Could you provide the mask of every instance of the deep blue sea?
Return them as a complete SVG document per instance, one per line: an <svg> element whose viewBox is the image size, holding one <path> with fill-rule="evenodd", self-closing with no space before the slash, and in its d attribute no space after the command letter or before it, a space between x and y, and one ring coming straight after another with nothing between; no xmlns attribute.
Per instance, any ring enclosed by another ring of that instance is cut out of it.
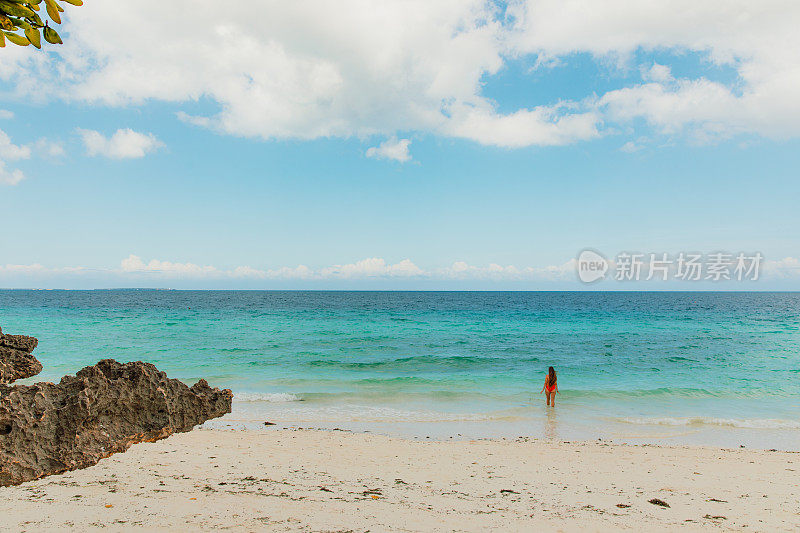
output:
<svg viewBox="0 0 800 533"><path fill-rule="evenodd" d="M568 439L609 439L617 441L800 449L800 293L532 292L350 292L106 290L89 291L40 291L0 290L0 325L4 332L37 336L40 342L36 354L46 367L41 375L25 381L57 380L103 358L150 361L173 377L192 382L202 377L214 385L235 391L234 412L214 424L255 427L267 420L286 426L333 427L400 434L421 438L527 436ZM547 409L540 391L549 365L556 367L560 391L555 409Z"/></svg>

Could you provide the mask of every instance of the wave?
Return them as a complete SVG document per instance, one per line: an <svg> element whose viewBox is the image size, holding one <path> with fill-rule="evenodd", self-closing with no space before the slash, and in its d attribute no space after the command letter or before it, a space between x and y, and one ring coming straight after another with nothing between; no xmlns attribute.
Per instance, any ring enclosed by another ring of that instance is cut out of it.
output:
<svg viewBox="0 0 800 533"><path fill-rule="evenodd" d="M298 411L293 411L293 415L309 418L326 418L330 420L341 421L408 423L413 422L469 422L515 420L517 417L506 415L499 416L488 413L460 413L426 410L410 410L397 408L347 404L318 409Z"/></svg>
<svg viewBox="0 0 800 533"><path fill-rule="evenodd" d="M778 387L768 390L761 388L745 388L737 390L711 389L692 387L657 387L646 389L621 389L617 390L605 388L601 389L564 389L562 393L564 398L595 399L630 399L634 398L683 399L706 399L727 400L740 399L744 400L770 398L776 399L783 398L797 398L797 392L784 390Z"/></svg>
<svg viewBox="0 0 800 533"><path fill-rule="evenodd" d="M747 396L740 393L730 394L726 392L710 390L702 388L682 387L657 387L649 389L623 389L619 390L609 389L576 389L563 391L564 397L590 398L601 399L619 399L649 397L669 397L692 398L704 398L728 396L736 397L740 396L745 397Z"/></svg>
<svg viewBox="0 0 800 533"><path fill-rule="evenodd" d="M431 377L411 376L390 376L344 380L332 378L311 380L294 378L273 380L274 388L295 389L296 393L281 393L248 391L235 393L234 400L245 402L332 402L338 399L362 398L366 400L391 399L395 401L402 399L424 399L454 401L478 401L525 402L539 399L539 382L532 388L505 383L506 376L472 376L456 379L452 376ZM649 389L565 389L561 391L562 398L582 405L587 403L647 400L658 401L667 401L679 399L716 401L745 400L756 398L788 398L796 396L784 391L724 391L699 388L661 387Z"/></svg>
<svg viewBox="0 0 800 533"><path fill-rule="evenodd" d="M429 368L467 369L476 367L478 365L495 365L500 364L507 365L534 362L538 362L539 358L533 357L519 359L495 357L473 356L441 356L419 355L379 361L366 362L331 360L322 359L309 361L305 364L314 367L331 367L353 369L412 369L417 371Z"/></svg>
<svg viewBox="0 0 800 533"><path fill-rule="evenodd" d="M510 411L480 412L463 412L441 411L423 408L419 409L385 406L379 406L354 403L342 403L333 405L314 405L298 404L290 409L280 411L277 416L295 422L317 422L332 423L351 422L403 424L424 422L428 423L451 422L512 422L524 420L523 416ZM241 406L233 408L239 417L245 417L252 416L253 412L247 412L245 406Z"/></svg>
<svg viewBox="0 0 800 533"><path fill-rule="evenodd" d="M666 361L674 363L693 362L697 362L697 360L691 358L678 356L667 357Z"/></svg>
<svg viewBox="0 0 800 533"><path fill-rule="evenodd" d="M360 386L383 386L387 387L418 386L438 386L443 385L458 386L462 387L471 386L476 382L476 378L471 377L455 380L448 376L436 377L431 378L414 376L397 376L388 378L376 377L372 377L360 379L350 382L355 385Z"/></svg>
<svg viewBox="0 0 800 533"><path fill-rule="evenodd" d="M299 396L289 393L270 393L248 392L239 392L234 394L234 401L243 402L261 402L278 403L295 402L304 401Z"/></svg>
<svg viewBox="0 0 800 533"><path fill-rule="evenodd" d="M617 419L628 424L644 425L683 426L713 426L739 428L764 429L800 429L800 421L777 419L731 419L712 417L655 417L647 418L626 417Z"/></svg>

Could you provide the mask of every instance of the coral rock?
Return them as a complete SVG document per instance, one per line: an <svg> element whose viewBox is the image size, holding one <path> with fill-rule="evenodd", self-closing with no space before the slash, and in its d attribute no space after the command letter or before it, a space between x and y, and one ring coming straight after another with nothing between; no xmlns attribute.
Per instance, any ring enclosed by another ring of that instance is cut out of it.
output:
<svg viewBox="0 0 800 533"><path fill-rule="evenodd" d="M103 458L126 449L136 443L161 439L177 432L185 432L208 420L231 412L232 391L212 388L203 380L190 387L176 379L170 379L153 365L141 362L121 363L108 359L80 370L75 376L65 376L58 384L40 383L34 385L0 386L0 486L12 485L49 475L93 465Z"/></svg>
<svg viewBox="0 0 800 533"><path fill-rule="evenodd" d="M21 379L37 375L42 369L42 365L31 353L36 347L38 343L37 338L19 335L5 335L0 329L0 384L6 384Z"/></svg>

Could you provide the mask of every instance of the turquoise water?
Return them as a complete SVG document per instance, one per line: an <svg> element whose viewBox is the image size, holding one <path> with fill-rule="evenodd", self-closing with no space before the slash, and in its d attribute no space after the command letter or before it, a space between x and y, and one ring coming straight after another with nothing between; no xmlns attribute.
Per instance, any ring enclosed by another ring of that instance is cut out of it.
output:
<svg viewBox="0 0 800 533"><path fill-rule="evenodd" d="M583 438L800 449L800 293L302 292L122 290L118 291L0 291L0 326L6 332L34 335L41 341L36 353L46 368L35 380L55 380L105 357L152 362L172 376L191 382L201 378L235 392L234 413L215 423L249 426L269 420L285 425L351 428L434 438L521 435L574 439ZM560 393L555 411L546 409L540 391L548 365L557 367Z"/></svg>

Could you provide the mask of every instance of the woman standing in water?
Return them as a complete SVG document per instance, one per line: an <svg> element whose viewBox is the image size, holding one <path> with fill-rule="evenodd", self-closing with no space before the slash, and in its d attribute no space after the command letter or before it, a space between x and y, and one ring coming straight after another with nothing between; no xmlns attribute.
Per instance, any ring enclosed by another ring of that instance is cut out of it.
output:
<svg viewBox="0 0 800 533"><path fill-rule="evenodd" d="M547 405L550 406L550 405L555 406L555 395L558 391L557 380L557 376L554 367L550 366L544 384L543 388L541 392L545 392L547 399Z"/></svg>

